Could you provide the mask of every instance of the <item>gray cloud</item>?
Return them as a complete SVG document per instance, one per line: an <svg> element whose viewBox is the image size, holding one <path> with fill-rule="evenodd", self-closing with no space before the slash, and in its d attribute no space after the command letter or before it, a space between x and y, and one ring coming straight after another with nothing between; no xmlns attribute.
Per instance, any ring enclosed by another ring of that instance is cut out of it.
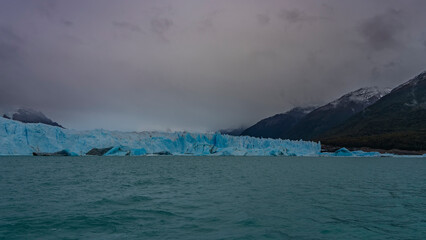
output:
<svg viewBox="0 0 426 240"><path fill-rule="evenodd" d="M306 21L310 19L305 13L297 9L290 10L284 9L283 9L279 12L278 16L282 19L291 23L301 22Z"/></svg>
<svg viewBox="0 0 426 240"><path fill-rule="evenodd" d="M390 61L381 65L377 65L372 67L371 72L371 78L374 79L379 79L385 75L386 75L386 73L398 68L400 64L399 62L395 61Z"/></svg>
<svg viewBox="0 0 426 240"><path fill-rule="evenodd" d="M261 25L267 25L270 21L270 17L268 15L264 14L258 14L257 17L258 23Z"/></svg>
<svg viewBox="0 0 426 240"><path fill-rule="evenodd" d="M290 10L286 9L283 9L278 13L278 17L284 21L285 21L292 24L303 23L318 23L322 21L325 21L330 20L330 16L333 12L332 8L330 6L326 5L321 5L322 9L323 9L325 14L321 15L322 16L312 15L305 11L298 9L294 9Z"/></svg>
<svg viewBox="0 0 426 240"><path fill-rule="evenodd" d="M54 12L56 8L56 4L55 0L39 0L35 1L37 5L37 8L40 14L45 17L50 19L53 15Z"/></svg>
<svg viewBox="0 0 426 240"><path fill-rule="evenodd" d="M203 32L208 32L214 29L214 25L213 24L212 19L208 18L203 20L199 23L199 24L197 28L197 31L200 32L205 33Z"/></svg>
<svg viewBox="0 0 426 240"><path fill-rule="evenodd" d="M411 4L396 0L366 0L352 1L330 0L304 1L239 1L219 0L212 2L201 2L197 0L185 0L178 3L172 0L158 1L151 0L118 2L113 0L93 1L80 0L47 2L43 1L2 0L0 11L0 109L12 106L26 106L38 109L65 126L80 129L102 128L126 130L142 130L146 129L209 130L229 128L252 124L262 118L287 110L292 107L326 103L349 91L366 86L394 87L426 68L426 57L423 44L426 1L422 0L411 0ZM394 13L382 9L401 9Z"/></svg>
<svg viewBox="0 0 426 240"><path fill-rule="evenodd" d="M3 41L13 42L18 43L22 43L23 41L22 37L21 37L12 30L12 28L3 26L0 26L0 39Z"/></svg>
<svg viewBox="0 0 426 240"><path fill-rule="evenodd" d="M326 15L328 16L333 14L335 10L331 5L326 3L322 3L321 6L325 11Z"/></svg>
<svg viewBox="0 0 426 240"><path fill-rule="evenodd" d="M165 18L155 18L151 20L151 28L152 32L156 34L161 39L165 41L169 41L168 40L165 34L173 25L173 21L169 19Z"/></svg>
<svg viewBox="0 0 426 240"><path fill-rule="evenodd" d="M115 27L130 31L140 33L144 33L142 29L137 25L129 22L123 21L114 21L113 24Z"/></svg>
<svg viewBox="0 0 426 240"><path fill-rule="evenodd" d="M398 40L398 36L404 30L404 26L401 20L401 11L392 9L384 13L374 16L366 20L361 24L359 28L359 32L366 42L372 49L380 51L380 50L396 48L401 44Z"/></svg>
<svg viewBox="0 0 426 240"><path fill-rule="evenodd" d="M74 23L72 21L63 19L62 18L61 22L63 25L68 27L73 26Z"/></svg>
<svg viewBox="0 0 426 240"><path fill-rule="evenodd" d="M2 59L2 61L8 61L12 59L17 55L19 48L17 45L7 43L0 41L0 59Z"/></svg>
<svg viewBox="0 0 426 240"><path fill-rule="evenodd" d="M17 59L21 47L20 45L24 43L24 39L14 32L11 28L3 26L0 26L0 59L2 59L2 62L9 62Z"/></svg>

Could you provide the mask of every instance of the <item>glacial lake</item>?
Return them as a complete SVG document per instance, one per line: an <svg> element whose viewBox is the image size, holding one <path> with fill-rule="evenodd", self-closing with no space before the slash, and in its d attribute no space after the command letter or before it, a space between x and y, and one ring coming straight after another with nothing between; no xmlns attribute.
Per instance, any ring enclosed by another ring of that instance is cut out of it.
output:
<svg viewBox="0 0 426 240"><path fill-rule="evenodd" d="M0 239L426 239L426 158L348 158L306 157L185 157L165 156L161 157L0 157Z"/></svg>

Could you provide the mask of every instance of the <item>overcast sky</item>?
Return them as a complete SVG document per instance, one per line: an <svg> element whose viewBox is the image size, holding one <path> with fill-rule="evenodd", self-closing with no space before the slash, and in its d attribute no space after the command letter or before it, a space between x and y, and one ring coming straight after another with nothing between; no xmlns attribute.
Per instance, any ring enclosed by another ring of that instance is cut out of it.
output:
<svg viewBox="0 0 426 240"><path fill-rule="evenodd" d="M101 128L123 130L183 130L202 131L247 126L263 118L297 106L320 105L358 88L368 86L393 87L426 70L426 0L285 0L249 1L217 0L211 1L189 0L172 1L86 0L56 1L0 0L0 109L23 106L41 110L52 119L69 128L82 129Z"/></svg>

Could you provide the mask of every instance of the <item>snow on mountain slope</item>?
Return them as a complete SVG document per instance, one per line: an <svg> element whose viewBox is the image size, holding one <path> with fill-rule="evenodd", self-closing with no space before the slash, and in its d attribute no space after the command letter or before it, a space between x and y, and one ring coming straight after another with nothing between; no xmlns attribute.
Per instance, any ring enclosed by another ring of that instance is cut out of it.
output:
<svg viewBox="0 0 426 240"><path fill-rule="evenodd" d="M42 112L34 110L30 108L20 108L15 111L7 113L6 113L2 116L5 118L11 119L25 123L41 123L53 126L55 126L63 128L63 127L56 122L53 121L44 115Z"/></svg>
<svg viewBox="0 0 426 240"><path fill-rule="evenodd" d="M273 155L300 156L306 156L319 155L321 148L320 143L303 141L299 141L264 139L249 137L239 137L217 134L173 133L151 132L123 132L102 130L80 131L60 128L38 123L34 124L26 124L16 121L4 118L0 118L0 155L30 155L34 152L44 152L51 153L63 150L67 150L80 155L84 155L93 148L103 148L114 147L105 155L142 155L160 153L170 153L174 155Z"/></svg>
<svg viewBox="0 0 426 240"><path fill-rule="evenodd" d="M335 108L341 105L346 105L351 103L360 104L367 106L368 106L377 101L377 100L390 93L391 89L381 89L377 87L367 87L365 88L361 88L355 91L349 93L330 103L323 107L321 108L324 109L328 109L332 107Z"/></svg>
<svg viewBox="0 0 426 240"><path fill-rule="evenodd" d="M359 114L355 115L342 124L326 133L318 139L324 142L328 145L354 147L367 147L381 149L398 149L416 151L422 151L426 150L426 72L423 72L406 82L395 88L388 94L364 110Z"/></svg>
<svg viewBox="0 0 426 240"><path fill-rule="evenodd" d="M382 90L376 87L370 87L368 88L362 88L344 95L338 99L314 110L302 118L283 138L288 139L316 140L329 130L343 123L352 116L374 103L388 93L391 90Z"/></svg>

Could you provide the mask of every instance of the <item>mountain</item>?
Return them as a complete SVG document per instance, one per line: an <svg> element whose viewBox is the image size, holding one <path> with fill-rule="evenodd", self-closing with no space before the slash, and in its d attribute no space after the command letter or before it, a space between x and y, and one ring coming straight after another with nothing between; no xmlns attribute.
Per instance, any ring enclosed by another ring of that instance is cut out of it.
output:
<svg viewBox="0 0 426 240"><path fill-rule="evenodd" d="M297 139L302 139L307 140L316 139L329 130L343 123L352 116L368 107L390 92L390 90L382 90L377 87L370 87L368 88L362 88L344 95L338 99L314 110L301 119L287 134L282 135L282 138Z"/></svg>
<svg viewBox="0 0 426 240"><path fill-rule="evenodd" d="M64 127L45 116L42 112L38 111L28 108L20 108L14 112L8 113L3 115L3 118L11 119L14 120L19 121L23 123L42 123L48 125L64 128Z"/></svg>
<svg viewBox="0 0 426 240"><path fill-rule="evenodd" d="M260 121L254 125L248 128L241 133L242 136L247 136L269 138L280 138L287 135L290 129L301 119L317 107L308 107L304 108L298 107L294 108L287 112L275 115L271 117L264 119Z"/></svg>
<svg viewBox="0 0 426 240"><path fill-rule="evenodd" d="M231 129L233 128L227 129L222 129L217 132L220 132L222 134L226 135L235 136L240 136L240 134L247 128L241 127L239 128Z"/></svg>
<svg viewBox="0 0 426 240"><path fill-rule="evenodd" d="M333 129L326 133L320 139L322 143L339 146L358 147L366 147L386 149L426 150L426 71L394 89L388 94L358 114L352 117L342 125Z"/></svg>

